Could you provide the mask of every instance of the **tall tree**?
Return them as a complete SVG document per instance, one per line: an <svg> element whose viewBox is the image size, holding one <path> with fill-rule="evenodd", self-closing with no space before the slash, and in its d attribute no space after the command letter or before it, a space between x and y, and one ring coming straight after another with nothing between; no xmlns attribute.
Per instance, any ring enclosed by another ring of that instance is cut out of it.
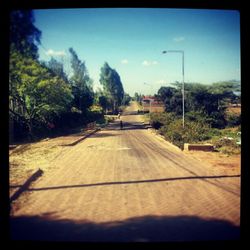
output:
<svg viewBox="0 0 250 250"><path fill-rule="evenodd" d="M38 61L33 59L30 57L25 57L17 51L12 50L10 58L10 82L12 86L16 86L12 90L10 97L10 112L11 114L20 118L27 124L31 137L33 134L33 125L34 121L41 123L45 123L50 120L55 116L68 109L72 99L71 91L68 85L60 77L52 75L47 68L42 66ZM13 105L16 101L19 105Z"/></svg>
<svg viewBox="0 0 250 250"><path fill-rule="evenodd" d="M9 87L9 92L10 128L10 138L14 138L14 124L17 124L13 121L18 121L18 125L26 124L26 120L24 119L25 109L24 111L25 103L24 99L20 97L19 89L22 84L20 77L20 64L26 60L38 58L38 49L37 45L40 44L41 31L35 27L34 22L34 18L32 10L13 10L10 14L10 25L9 36L10 46Z"/></svg>
<svg viewBox="0 0 250 250"><path fill-rule="evenodd" d="M63 64L52 57L48 63L46 65L51 71L53 75L58 76L64 80L65 82L69 82L68 81L66 74L65 75Z"/></svg>
<svg viewBox="0 0 250 250"><path fill-rule="evenodd" d="M41 32L34 24L34 19L33 12L30 10L15 10L10 13L10 42L11 48L14 48L22 54L27 56L31 56L33 58L38 58L38 49L37 45L40 44Z"/></svg>
<svg viewBox="0 0 250 250"><path fill-rule="evenodd" d="M170 105L172 104L171 101L172 97L177 94L178 90L177 92L176 88L170 87L162 87L158 90L158 94L160 99L165 105L165 109L167 112L171 112L173 111L173 107Z"/></svg>
<svg viewBox="0 0 250 250"><path fill-rule="evenodd" d="M93 103L94 98L93 87L93 81L89 76L85 63L86 62L81 62L73 48L70 48L69 51L71 55L71 64L73 71L73 75L70 80L71 81L74 98L74 104L77 108L83 112L85 112L87 108L91 106Z"/></svg>
<svg viewBox="0 0 250 250"><path fill-rule="evenodd" d="M124 91L122 83L119 74L113 69L109 66L107 62L106 61L101 69L100 78L100 82L104 89L104 92L107 98L113 103L112 108L113 112L117 112L118 110L118 106L120 106L122 102L124 95Z"/></svg>
<svg viewBox="0 0 250 250"><path fill-rule="evenodd" d="M123 105L129 105L129 104L131 100L132 99L128 93L124 93L124 96L122 102Z"/></svg>

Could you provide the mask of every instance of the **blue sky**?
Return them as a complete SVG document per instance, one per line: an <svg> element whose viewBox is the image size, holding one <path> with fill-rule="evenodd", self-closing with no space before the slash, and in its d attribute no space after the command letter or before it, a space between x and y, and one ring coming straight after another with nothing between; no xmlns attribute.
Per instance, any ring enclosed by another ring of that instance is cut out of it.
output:
<svg viewBox="0 0 250 250"><path fill-rule="evenodd" d="M139 8L129 9L124 8L112 9L102 8L98 9L70 9L34 10L35 24L42 32L41 45L39 49L40 60L49 60L52 56L65 64L65 70L70 73L70 59L68 50L71 46L77 53L80 59L86 63L90 76L94 81L94 88L99 88L100 69L106 60L112 68L116 69L121 78L125 91L131 95L136 92L144 94L154 94L162 86L168 86L171 82L182 81L182 59L180 53L172 53L162 54L162 50L185 50L185 82L197 82L205 84L233 79L240 80L240 17L239 12L231 10L203 10L181 9L143 9Z"/></svg>

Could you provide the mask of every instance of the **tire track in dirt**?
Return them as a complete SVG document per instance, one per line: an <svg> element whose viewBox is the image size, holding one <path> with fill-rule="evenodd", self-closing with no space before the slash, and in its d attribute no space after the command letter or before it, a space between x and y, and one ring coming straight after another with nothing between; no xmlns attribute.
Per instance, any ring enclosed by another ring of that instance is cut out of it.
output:
<svg viewBox="0 0 250 250"><path fill-rule="evenodd" d="M202 197L203 195L203 201L207 196L206 200L207 203L211 203L210 199L212 196L215 201L215 203L223 197L225 197L224 191L220 192L215 192L209 191L205 192L204 189L205 188L194 188L194 186L192 184L186 189L190 191L190 187L191 188L191 192L189 193L196 193L198 197ZM149 145L149 144L147 140L144 137L143 140L142 140L145 147L153 148ZM230 200L228 196L225 196L228 197L224 199L226 201L222 202L223 205L223 203L227 204L230 203ZM206 211L209 211L211 215L212 214L216 211L209 209ZM151 156L159 159L161 158L155 154L154 154ZM195 198L192 200L194 204L198 202L197 201ZM202 206L200 210L204 210L204 206ZM229 217L232 216L232 212L229 216ZM207 193L205 196L204 198L204 195L206 193ZM177 173L175 170L175 174ZM187 185L186 182L185 185ZM193 197L192 195L191 199ZM184 197L186 196L185 194ZM204 186L203 184L202 186ZM183 176L183 173L182 174ZM190 204L190 201L189 202ZM200 204L200 201L199 202ZM181 205L181 202L180 203ZM182 203L183 205L183 202ZM188 205L188 202L187 203Z"/></svg>
<svg viewBox="0 0 250 250"><path fill-rule="evenodd" d="M188 172L193 175L200 176L212 176L210 175L216 176L220 176L222 172L222 171L209 168L209 166L208 166L203 163L199 162L196 160L189 157L187 157L181 156L181 153L175 152L175 153L168 151L164 150L161 148L156 149L153 145L149 143L144 141L143 143L153 150L157 153L170 160L180 167ZM228 185L223 185L223 183L216 179L212 180L203 179L203 180L208 182L229 192L238 196L240 194L237 192L235 192L235 188L229 188ZM195 166L195 172L186 167L187 165L191 166L194 168ZM239 185L236 184L236 185L239 189Z"/></svg>
<svg viewBox="0 0 250 250"><path fill-rule="evenodd" d="M206 174L212 175L219 172L211 170L206 165L187 157L181 152L176 152L143 129L118 130L118 121L113 126L90 137L66 151L52 163L55 169L43 177L33 185L27 202L13 215L36 215L51 214L53 218L67 219L74 221L91 221L96 223L121 221L134 217L153 216L181 216L186 215L210 218L224 219L238 225L240 216L240 197L201 179L191 179L167 181L156 181L165 178L170 178L202 176ZM227 182L220 178L219 185L231 186L236 181ZM135 115L123 117L124 121L130 122L137 119ZM46 189L50 187L59 187L56 189ZM136 181L148 180L148 182L138 182ZM122 183L128 181L135 183Z"/></svg>

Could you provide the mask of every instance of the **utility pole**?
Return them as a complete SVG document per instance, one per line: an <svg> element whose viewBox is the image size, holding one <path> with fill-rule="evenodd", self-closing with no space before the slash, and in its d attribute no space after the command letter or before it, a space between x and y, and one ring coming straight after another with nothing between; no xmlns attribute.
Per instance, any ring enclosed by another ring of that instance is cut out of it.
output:
<svg viewBox="0 0 250 250"><path fill-rule="evenodd" d="M164 54L171 52L170 53L174 52L175 53L181 53L182 55L182 106L183 116L182 114L183 118L183 129L185 126L185 99L184 95L185 97L185 93L184 90L185 92L184 79L184 50L169 50L161 52Z"/></svg>

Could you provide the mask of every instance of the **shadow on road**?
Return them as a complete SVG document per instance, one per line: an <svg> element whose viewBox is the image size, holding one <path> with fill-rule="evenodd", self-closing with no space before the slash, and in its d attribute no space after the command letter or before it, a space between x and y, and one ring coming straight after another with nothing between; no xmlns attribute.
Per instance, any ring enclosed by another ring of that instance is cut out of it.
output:
<svg viewBox="0 0 250 250"><path fill-rule="evenodd" d="M80 188L96 186L118 185L127 184L134 184L145 183L162 182L175 181L184 180L199 179L197 180L211 179L230 178L238 178L241 176L239 175L222 175L218 176L188 176L180 177L166 178L156 179L136 180L129 181L113 182L102 182L96 183L82 184L62 186L56 186L40 188L29 188L24 191L35 191L52 190L59 189L76 188ZM10 188L15 188L19 186L17 186L10 186Z"/></svg>
<svg viewBox="0 0 250 250"><path fill-rule="evenodd" d="M122 113L122 116L137 115L141 115L137 112L139 111L125 111Z"/></svg>
<svg viewBox="0 0 250 250"><path fill-rule="evenodd" d="M12 217L10 220L11 240L31 240L54 241L72 241L95 242L157 242L180 241L193 241L226 240L238 240L240 235L239 231L239 227L235 226L228 221L213 219L207 220L193 216L147 216L130 218L123 221L119 221L103 223L96 223L89 221L74 221L66 219L58 219L51 214L42 216L30 216Z"/></svg>
<svg viewBox="0 0 250 250"><path fill-rule="evenodd" d="M142 122L124 122L123 120L123 126L122 130L132 130L143 129L147 129L151 127L151 126L147 124L143 124ZM120 121L117 121L113 123L106 127L104 130L120 130Z"/></svg>
<svg viewBox="0 0 250 250"><path fill-rule="evenodd" d="M97 133L93 134L88 138L98 138L107 137L114 136L118 136L121 134L115 134L103 132L101 133Z"/></svg>

